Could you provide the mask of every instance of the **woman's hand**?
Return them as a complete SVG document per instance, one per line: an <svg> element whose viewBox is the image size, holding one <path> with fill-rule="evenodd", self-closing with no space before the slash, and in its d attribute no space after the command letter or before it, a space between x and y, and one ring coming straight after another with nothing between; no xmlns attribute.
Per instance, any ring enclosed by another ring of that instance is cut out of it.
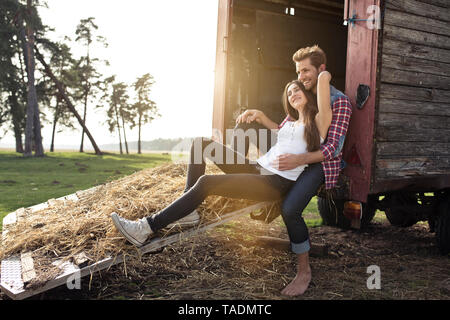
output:
<svg viewBox="0 0 450 320"><path fill-rule="evenodd" d="M236 121L237 125L239 123L250 123L254 121L259 122L257 123L262 123L262 120L264 116L264 114L262 111L254 109L249 109L247 110L237 117Z"/></svg>
<svg viewBox="0 0 450 320"><path fill-rule="evenodd" d="M304 157L304 154L291 154L287 153L289 154L284 154L277 157L275 161L273 161L270 165L274 168L280 171L290 170L302 165L306 164Z"/></svg>

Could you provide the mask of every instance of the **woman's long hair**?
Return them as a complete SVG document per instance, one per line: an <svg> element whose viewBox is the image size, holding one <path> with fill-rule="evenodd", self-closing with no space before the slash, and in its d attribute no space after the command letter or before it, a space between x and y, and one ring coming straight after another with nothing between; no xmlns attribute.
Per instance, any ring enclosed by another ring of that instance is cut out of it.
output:
<svg viewBox="0 0 450 320"><path fill-rule="evenodd" d="M291 106L289 102L287 93L288 89L292 84L296 84L300 88L307 98L307 102L302 111L302 117L305 125L305 129L304 134L308 152L310 152L318 150L320 145L320 135L315 120L315 118L318 112L317 99L315 95L311 92L305 89L304 85L298 80L295 80L288 83L285 88L283 94L282 101L284 109L287 115L292 119L299 120L299 112Z"/></svg>

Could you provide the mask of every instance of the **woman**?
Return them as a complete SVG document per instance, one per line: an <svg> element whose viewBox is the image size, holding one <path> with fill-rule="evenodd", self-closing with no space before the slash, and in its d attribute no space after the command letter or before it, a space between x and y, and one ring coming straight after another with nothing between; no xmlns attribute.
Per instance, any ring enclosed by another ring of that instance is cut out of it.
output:
<svg viewBox="0 0 450 320"><path fill-rule="evenodd" d="M305 170L306 166L301 166L288 170L279 170L278 159L286 153L299 154L319 149L320 142L326 137L331 121L331 116L329 86L331 75L325 71L319 77L317 104L315 96L311 92L306 90L302 83L296 80L287 84L283 94L283 105L286 113L292 121L288 121L279 130L276 144L263 156L257 160L257 164L221 164L217 165L227 174L223 175L204 175L206 163L196 164L192 160L195 150L191 149L191 162L188 167L188 174L185 193L171 204L156 214L136 221L130 221L119 216L115 213L110 214L116 227L125 237L129 241L137 246L142 246L152 234L174 222L187 216L200 205L207 196L215 195L233 198L242 198L259 201L274 201L281 200L295 183L300 174ZM252 110L243 114L237 121L257 121L270 129L277 129L278 125L270 120L260 111ZM240 157L238 153L234 153L234 157ZM288 234L290 229L288 225Z"/></svg>

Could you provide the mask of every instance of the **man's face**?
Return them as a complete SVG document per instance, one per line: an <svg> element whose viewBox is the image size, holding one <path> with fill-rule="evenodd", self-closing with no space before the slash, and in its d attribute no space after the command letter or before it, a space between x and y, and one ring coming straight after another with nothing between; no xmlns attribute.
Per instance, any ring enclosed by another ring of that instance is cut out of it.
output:
<svg viewBox="0 0 450 320"><path fill-rule="evenodd" d="M319 73L319 70L311 64L310 58L308 58L296 63L296 71L298 76L298 80L305 86L306 90L310 90L314 92L316 91L316 87Z"/></svg>

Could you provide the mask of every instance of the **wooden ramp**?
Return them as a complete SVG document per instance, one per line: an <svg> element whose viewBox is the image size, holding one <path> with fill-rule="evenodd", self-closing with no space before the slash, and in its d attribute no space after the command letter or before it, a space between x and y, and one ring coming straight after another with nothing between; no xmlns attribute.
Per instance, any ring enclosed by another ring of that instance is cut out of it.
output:
<svg viewBox="0 0 450 320"><path fill-rule="evenodd" d="M0 288L6 295L12 299L24 299L49 290L62 285L67 285L69 289L75 280L124 262L127 258L123 256L108 257L100 261L92 262L80 256L79 261L69 262L56 261L54 264L60 269L60 274L43 285L31 288L27 288L27 284L36 276L31 255L31 252L23 252L20 254L14 255L1 261ZM166 246L183 240L206 231L244 214L248 214L255 210L261 209L273 203L270 202L262 202L251 206L226 214L207 224L198 226L163 238L154 238L146 244L138 249L142 254L158 251ZM52 199L44 203L28 208L22 208L5 216L3 220L3 227L2 238L7 237L9 227L30 213L47 208L53 201L78 201L80 194L87 193L94 191L95 187L90 189L56 199Z"/></svg>

